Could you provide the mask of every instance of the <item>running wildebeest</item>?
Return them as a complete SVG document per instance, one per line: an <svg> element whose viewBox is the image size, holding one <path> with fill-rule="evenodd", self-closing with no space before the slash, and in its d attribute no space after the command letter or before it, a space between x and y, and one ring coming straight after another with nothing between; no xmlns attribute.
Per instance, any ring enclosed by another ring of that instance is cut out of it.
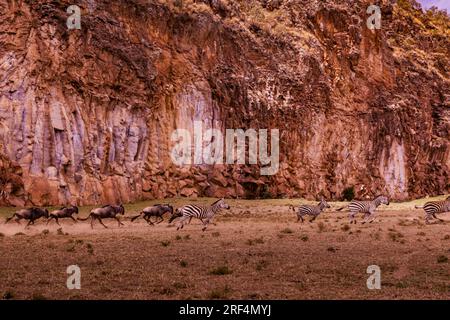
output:
<svg viewBox="0 0 450 320"><path fill-rule="evenodd" d="M56 223L60 226L58 219L63 218L70 218L74 221L77 222L77 221L73 216L73 214L78 214L79 211L77 206L72 206L70 207L64 207L58 210L52 211L49 216L50 216L47 222L47 224L53 219L55 219Z"/></svg>
<svg viewBox="0 0 450 320"><path fill-rule="evenodd" d="M446 212L450 212L450 196L448 196L445 200L441 201L430 201L426 203L422 206L415 206L416 209L423 208L426 214L425 220L427 225L428 223L429 225L431 217L432 218L434 218L440 221L440 222L444 222L444 220L437 217L436 214L441 214Z"/></svg>
<svg viewBox="0 0 450 320"><path fill-rule="evenodd" d="M28 224L25 226L27 227L30 225L35 223L35 221L42 217L44 217L48 219L49 215L49 211L47 209L43 209L34 207L31 208L23 209L15 212L11 217L6 219L5 224L7 223L15 217L16 217L15 221L20 224L20 220L22 219L29 220Z"/></svg>
<svg viewBox="0 0 450 320"><path fill-rule="evenodd" d="M167 204L163 205L159 204L153 205L155 206L144 208L140 213L140 214L131 218L131 221L135 221L138 218L142 216L146 220L148 224L154 225L155 224L151 221L151 217L155 217L158 219L154 222L158 224L164 221L163 215L167 212L169 212L172 216L173 214L173 208L171 205ZM159 222L158 220L159 217Z"/></svg>
<svg viewBox="0 0 450 320"><path fill-rule="evenodd" d="M89 216L83 219L82 218L78 218L78 220L85 221L91 218L91 228L93 228L93 223L95 219L98 219L101 224L106 228L107 228L107 226L103 224L102 219L107 218L112 218L117 220L119 226L124 225L117 216L119 214L125 215L125 210L122 204L118 206L112 205L106 205L100 208L92 209L89 215Z"/></svg>

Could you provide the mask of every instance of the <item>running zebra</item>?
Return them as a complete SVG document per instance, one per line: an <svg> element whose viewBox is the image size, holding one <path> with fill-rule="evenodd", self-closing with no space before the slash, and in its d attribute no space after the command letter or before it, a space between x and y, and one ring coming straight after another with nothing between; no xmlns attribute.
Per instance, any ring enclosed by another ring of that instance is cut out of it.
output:
<svg viewBox="0 0 450 320"><path fill-rule="evenodd" d="M370 222L371 224L375 220L376 216L376 212L377 207L383 204L389 205L389 199L385 196L381 195L377 197L372 201L360 201L354 200L347 206L350 212L349 216L350 220L350 224L355 223L356 225L355 215L358 213L364 213L364 220L362 223ZM346 206L343 207L336 210L338 211L343 210Z"/></svg>
<svg viewBox="0 0 450 320"><path fill-rule="evenodd" d="M444 220L437 218L436 214L441 213L450 212L450 196L449 196L445 199L447 200L439 201L432 201L428 202L423 206L415 206L416 209L423 208L426 214L425 220L428 225L430 223L429 219L433 217L441 222L444 222Z"/></svg>
<svg viewBox="0 0 450 320"><path fill-rule="evenodd" d="M302 224L304 221L304 216L309 215L312 217L310 221L311 222L313 222L320 214L325 208L330 208L330 205L322 198L319 204L315 206L309 205L302 205L298 207L297 218L297 222L302 221ZM290 207L295 213L295 207L291 205Z"/></svg>
<svg viewBox="0 0 450 320"><path fill-rule="evenodd" d="M216 214L222 209L230 209L229 205L225 203L223 198L216 201L210 206L187 205L177 209L177 214L173 216L170 220L170 222L177 217L181 216L177 229L178 230L183 228L186 222L194 217L199 219L202 221L203 225L202 231L205 231L207 229L208 225L213 218L215 214Z"/></svg>

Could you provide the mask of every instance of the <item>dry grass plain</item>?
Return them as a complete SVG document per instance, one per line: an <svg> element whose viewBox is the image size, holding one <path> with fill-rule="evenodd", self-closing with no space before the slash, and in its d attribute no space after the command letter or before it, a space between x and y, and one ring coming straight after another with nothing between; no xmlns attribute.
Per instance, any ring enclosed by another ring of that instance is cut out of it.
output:
<svg viewBox="0 0 450 320"><path fill-rule="evenodd" d="M360 216L357 225L349 225L346 212L333 212L343 203L335 203L314 222L296 223L296 217L287 205L303 203L307 201L287 199L283 200L228 200L232 210L222 212L206 232L202 232L198 221L194 221L179 232L165 221L157 226L149 226L141 220L133 223L124 218L125 227L118 228L116 221L105 221L109 228L105 229L97 223L92 231L88 222L61 221L62 229L53 222L47 226L44 220L27 229L15 223L5 225L2 220L15 209L0 208L0 298L25 299L450 299L450 240L449 215L441 215L447 222L425 225L423 211L414 209L414 204L423 204L426 200L383 206L376 221L368 225L362 225ZM365 271L369 265L380 265L382 283L381 290L368 290L366 286L368 275ZM66 268L70 265L78 265L81 269L82 290L68 290ZM126 217L131 216L140 209L158 201L149 201L126 206ZM187 203L211 203L213 199L176 199L169 201L176 206ZM91 207L83 207L80 216L85 217Z"/></svg>

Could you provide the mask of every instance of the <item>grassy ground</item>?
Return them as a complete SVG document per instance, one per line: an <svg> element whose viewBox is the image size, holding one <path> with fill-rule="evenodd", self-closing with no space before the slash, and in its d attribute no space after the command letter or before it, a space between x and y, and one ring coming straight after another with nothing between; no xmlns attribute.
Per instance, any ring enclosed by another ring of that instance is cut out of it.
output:
<svg viewBox="0 0 450 320"><path fill-rule="evenodd" d="M336 203L313 223L296 223L296 217L288 208L288 204L304 202L300 200L230 200L231 210L220 213L206 232L202 232L199 222L194 220L181 231L165 222L152 227L139 220L133 223L126 219L120 229L115 221L105 221L109 228L105 229L96 222L92 231L88 222L63 221L61 228L53 222L47 226L44 221L27 229L15 223L0 225L0 297L19 299L284 299L448 299L450 291L450 241L449 216L441 215L447 222L424 225L423 210L412 209L415 204L423 204L425 200L382 207L376 222L368 225L349 225L346 212L333 212L341 203ZM66 268L73 264L78 265L82 273L82 290L68 290ZM368 265L378 265L381 269L382 290L369 290L366 285ZM127 216L150 204L161 201L150 201L127 206ZM176 206L186 203L188 199L177 199L168 201ZM199 199L188 202L209 203L214 199ZM82 208L81 216L85 216L90 208Z"/></svg>

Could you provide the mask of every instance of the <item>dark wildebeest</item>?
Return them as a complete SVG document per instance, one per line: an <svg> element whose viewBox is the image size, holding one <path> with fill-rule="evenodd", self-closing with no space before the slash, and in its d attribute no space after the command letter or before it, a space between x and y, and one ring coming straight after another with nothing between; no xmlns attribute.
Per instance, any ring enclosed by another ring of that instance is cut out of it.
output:
<svg viewBox="0 0 450 320"><path fill-rule="evenodd" d="M27 227L30 225L35 223L35 221L42 217L48 218L49 217L49 213L47 209L44 209L33 207L32 208L24 209L15 212L12 217L6 219L5 224L7 223L15 217L17 218L15 220L18 224L21 219L29 220L28 224L25 226Z"/></svg>
<svg viewBox="0 0 450 320"><path fill-rule="evenodd" d="M131 221L135 221L138 218L142 216L146 220L148 224L154 225L155 224L151 221L151 217L155 217L158 219L154 222L158 224L164 221L163 215L167 212L169 212L172 216L173 214L173 208L171 205L167 204L164 205L158 204L151 207L144 208L140 213L140 214L131 218ZM159 222L158 220L159 217Z"/></svg>
<svg viewBox="0 0 450 320"><path fill-rule="evenodd" d="M72 206L70 207L64 207L58 210L52 211L49 216L50 216L47 222L47 224L53 219L55 219L57 224L60 225L58 219L63 218L70 218L74 221L77 222L77 221L73 216L73 214L78 214L79 211L77 206Z"/></svg>
<svg viewBox="0 0 450 320"><path fill-rule="evenodd" d="M78 218L78 220L85 221L91 218L91 228L93 228L93 223L95 219L98 219L101 224L106 228L107 228L107 226L103 224L102 219L107 218L112 218L117 220L119 226L124 225L117 216L119 214L125 215L125 210L122 204L118 206L112 205L107 205L100 208L92 209L88 217L84 219L80 218Z"/></svg>

